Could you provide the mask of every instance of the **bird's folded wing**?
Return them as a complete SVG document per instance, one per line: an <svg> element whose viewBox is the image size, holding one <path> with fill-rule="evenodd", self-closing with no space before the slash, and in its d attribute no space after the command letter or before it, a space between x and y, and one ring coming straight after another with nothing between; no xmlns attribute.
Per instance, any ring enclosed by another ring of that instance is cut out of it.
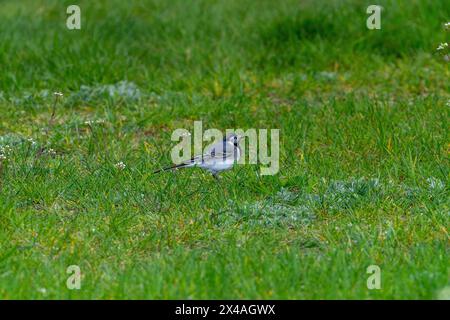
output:
<svg viewBox="0 0 450 320"><path fill-rule="evenodd" d="M221 152L223 151L218 152L214 152L214 149L212 152L201 155L196 156L187 161L183 162L186 164L199 164L210 161L211 160L219 160L223 159L232 158L234 153L231 149L229 152Z"/></svg>

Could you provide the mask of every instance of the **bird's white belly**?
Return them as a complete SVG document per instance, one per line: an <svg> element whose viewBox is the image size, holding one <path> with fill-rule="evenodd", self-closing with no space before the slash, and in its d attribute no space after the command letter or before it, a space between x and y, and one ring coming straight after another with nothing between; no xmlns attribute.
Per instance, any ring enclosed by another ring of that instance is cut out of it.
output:
<svg viewBox="0 0 450 320"><path fill-rule="evenodd" d="M226 159L225 161L221 159L218 159L214 161L209 161L200 165L203 168L213 172L217 172L226 170L231 169L234 164L234 159Z"/></svg>

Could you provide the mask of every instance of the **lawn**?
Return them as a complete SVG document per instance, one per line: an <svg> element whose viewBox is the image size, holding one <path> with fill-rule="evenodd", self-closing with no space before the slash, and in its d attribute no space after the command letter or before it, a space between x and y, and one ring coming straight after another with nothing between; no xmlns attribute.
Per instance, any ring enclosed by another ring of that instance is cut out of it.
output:
<svg viewBox="0 0 450 320"><path fill-rule="evenodd" d="M200 0L104 1L1 0L0 5L0 299L450 299L449 192L450 109L449 64L436 48L450 37L443 25L450 20L450 0L377 1L383 7L380 31L366 28L368 1L284 0ZM172 132L180 128L192 129L195 121L202 121L204 129L280 129L280 171L275 175L261 176L258 164L238 165L221 175L220 181L198 168L153 174L154 170L171 164ZM68 30L66 7L77 3L81 9L81 30ZM368 266L379 266L382 288L368 289ZM73 264L81 271L81 289L70 289L66 284Z"/></svg>

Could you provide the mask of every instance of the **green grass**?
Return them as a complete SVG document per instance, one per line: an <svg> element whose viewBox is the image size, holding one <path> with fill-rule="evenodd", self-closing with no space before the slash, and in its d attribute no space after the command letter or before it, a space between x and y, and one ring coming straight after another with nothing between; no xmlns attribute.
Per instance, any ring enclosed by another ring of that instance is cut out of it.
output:
<svg viewBox="0 0 450 320"><path fill-rule="evenodd" d="M449 276L449 75L448 64L434 51L448 36L441 26L450 18L450 1L382 1L382 30L370 31L365 27L367 1L183 1L78 1L82 11L82 30L72 31L65 29L66 7L74 1L22 1L0 0L0 149L7 158L0 161L0 299L130 298L135 299L239 298L306 299L373 299L448 298ZM152 175L154 169L170 164L171 132L178 128L192 129L194 120L202 120L204 128L280 128L280 172L274 176L260 176L256 165L239 166L223 174L220 183L199 169ZM79 265L83 274L80 291L66 288L67 266ZM376 264L381 267L382 289L368 291L366 267ZM64 92L52 120L54 90ZM114 167L120 160L127 164L124 171Z"/></svg>

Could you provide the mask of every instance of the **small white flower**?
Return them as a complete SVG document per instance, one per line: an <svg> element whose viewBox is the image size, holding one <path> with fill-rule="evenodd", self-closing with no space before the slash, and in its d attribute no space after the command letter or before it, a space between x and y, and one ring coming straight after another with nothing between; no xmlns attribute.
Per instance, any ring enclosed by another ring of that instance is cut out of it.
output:
<svg viewBox="0 0 450 320"><path fill-rule="evenodd" d="M444 28L447 30L450 30L450 22L448 22L444 24Z"/></svg>
<svg viewBox="0 0 450 320"><path fill-rule="evenodd" d="M3 145L5 146L0 146L0 153L7 154L9 154L11 151L12 150L10 146L8 145Z"/></svg>
<svg viewBox="0 0 450 320"><path fill-rule="evenodd" d="M54 94L53 92L54 96L61 97L63 96L63 93L59 92L54 92Z"/></svg>
<svg viewBox="0 0 450 320"><path fill-rule="evenodd" d="M31 143L32 146L36 146L37 144L37 143L33 138L29 138L26 140L30 143Z"/></svg>
<svg viewBox="0 0 450 320"><path fill-rule="evenodd" d="M441 43L436 50L439 51L443 50L448 47L448 43Z"/></svg>
<svg viewBox="0 0 450 320"><path fill-rule="evenodd" d="M124 170L126 167L126 166L122 161L120 162L119 162L116 164L115 165L116 168L120 170Z"/></svg>
<svg viewBox="0 0 450 320"><path fill-rule="evenodd" d="M47 293L47 289L45 288L38 288L37 291L43 294L46 294Z"/></svg>
<svg viewBox="0 0 450 320"><path fill-rule="evenodd" d="M54 149L50 148L51 149L48 149L44 152L50 155L51 156L56 156L57 154L57 153Z"/></svg>
<svg viewBox="0 0 450 320"><path fill-rule="evenodd" d="M7 159L6 155L0 153L0 161L6 160Z"/></svg>

